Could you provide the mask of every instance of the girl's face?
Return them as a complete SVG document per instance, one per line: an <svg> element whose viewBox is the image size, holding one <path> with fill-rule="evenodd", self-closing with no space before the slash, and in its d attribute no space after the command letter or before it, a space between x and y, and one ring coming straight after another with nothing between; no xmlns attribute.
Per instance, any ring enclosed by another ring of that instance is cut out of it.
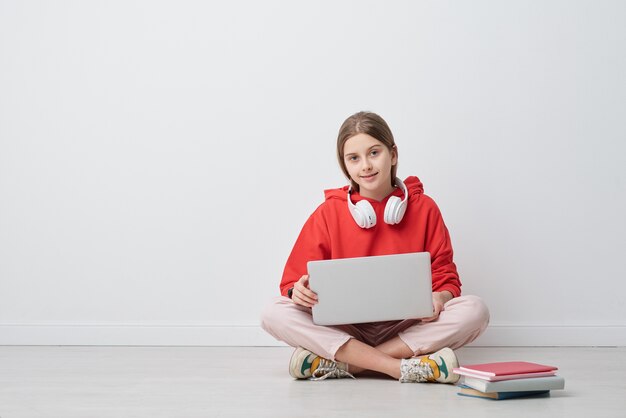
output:
<svg viewBox="0 0 626 418"><path fill-rule="evenodd" d="M393 150L389 150L383 143L369 135L361 133L351 137L345 142L343 150L343 156L346 167L351 178L355 183L359 185L361 196L380 201L392 192L393 188L391 178L391 169L397 162L397 153Z"/></svg>

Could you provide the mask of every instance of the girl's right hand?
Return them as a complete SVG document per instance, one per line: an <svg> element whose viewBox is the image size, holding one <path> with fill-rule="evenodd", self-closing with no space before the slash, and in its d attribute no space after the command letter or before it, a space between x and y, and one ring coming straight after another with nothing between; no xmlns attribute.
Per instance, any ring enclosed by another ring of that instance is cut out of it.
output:
<svg viewBox="0 0 626 418"><path fill-rule="evenodd" d="M318 303L317 294L309 289L309 275L303 275L294 285L292 296L292 301L297 304L303 306L310 308L314 305Z"/></svg>

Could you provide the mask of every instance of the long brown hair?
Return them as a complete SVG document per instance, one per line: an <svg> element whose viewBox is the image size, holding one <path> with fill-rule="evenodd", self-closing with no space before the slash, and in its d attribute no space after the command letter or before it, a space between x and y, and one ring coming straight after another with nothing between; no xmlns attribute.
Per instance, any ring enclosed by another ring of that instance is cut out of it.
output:
<svg viewBox="0 0 626 418"><path fill-rule="evenodd" d="M337 142L337 155L339 164L345 176L350 180L353 190L359 191L359 186L351 179L344 161L343 150L346 141L350 138L360 133L369 135L384 144L392 153L397 150L392 132L384 119L377 114L372 112L362 111L352 115L346 119L340 127ZM391 184L394 185L397 169L397 163L391 167Z"/></svg>

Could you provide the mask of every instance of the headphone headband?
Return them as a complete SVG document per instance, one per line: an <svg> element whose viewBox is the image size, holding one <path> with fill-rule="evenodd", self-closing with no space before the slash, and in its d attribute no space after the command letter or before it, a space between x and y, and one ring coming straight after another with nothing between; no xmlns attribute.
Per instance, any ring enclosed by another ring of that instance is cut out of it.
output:
<svg viewBox="0 0 626 418"><path fill-rule="evenodd" d="M400 178L396 177L395 180L395 185L401 188L403 192L404 196L404 197L402 200L402 204L406 204L406 203L408 199L408 190L406 186L402 180Z"/></svg>

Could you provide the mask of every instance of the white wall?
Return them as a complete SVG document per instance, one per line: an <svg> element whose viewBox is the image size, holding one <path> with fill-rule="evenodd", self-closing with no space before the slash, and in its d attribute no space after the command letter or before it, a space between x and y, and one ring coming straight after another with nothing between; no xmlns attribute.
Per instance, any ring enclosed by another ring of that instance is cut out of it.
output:
<svg viewBox="0 0 626 418"><path fill-rule="evenodd" d="M334 157L335 134L344 118L358 110L373 110L388 119L400 149L400 175L417 174L440 207L451 233L465 292L482 295L492 310L491 328L476 344L516 345L626 345L626 288L621 260L625 249L626 61L626 3L618 1L293 2L276 0L225 2L135 0L111 2L0 1L0 344L275 344L257 325L262 305L277 293L284 262L305 218L323 200L322 189L345 184Z"/></svg>

